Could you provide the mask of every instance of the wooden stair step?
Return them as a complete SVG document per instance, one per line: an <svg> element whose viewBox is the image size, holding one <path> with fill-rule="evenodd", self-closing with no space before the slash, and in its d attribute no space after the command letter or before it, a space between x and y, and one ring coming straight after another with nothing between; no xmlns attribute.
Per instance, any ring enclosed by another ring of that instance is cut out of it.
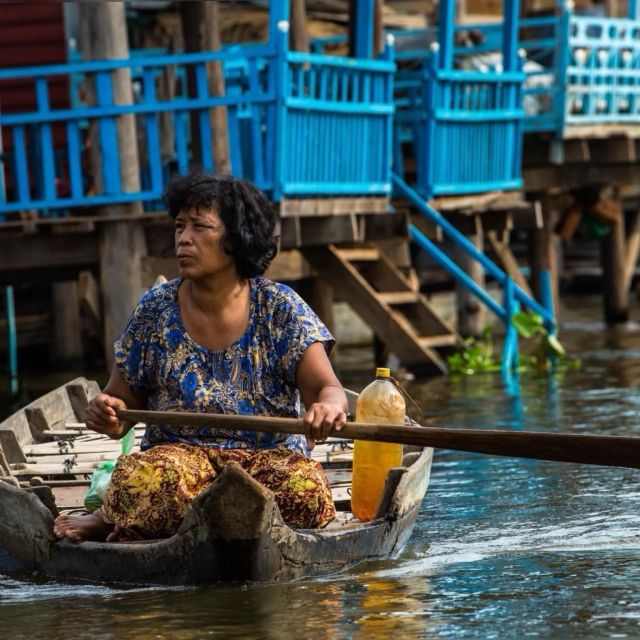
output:
<svg viewBox="0 0 640 640"><path fill-rule="evenodd" d="M378 292L378 296L388 305L399 305L412 304L418 302L418 294L413 291L393 291L391 292Z"/></svg>
<svg viewBox="0 0 640 640"><path fill-rule="evenodd" d="M423 348L431 348L449 346L454 346L458 341L457 336L452 334L445 334L443 335L426 336L418 337L417 340Z"/></svg>
<svg viewBox="0 0 640 640"><path fill-rule="evenodd" d="M330 245L325 248L317 247L304 254L310 263L334 288L371 327L375 332L382 336L386 346L407 366L446 373L446 365L437 352L417 343L417 336L454 332L426 303L424 299L412 288L411 283L378 247L343 248ZM362 264L356 265L359 260Z"/></svg>
<svg viewBox="0 0 640 640"><path fill-rule="evenodd" d="M380 260L380 251L374 247L362 247L360 248L336 248L336 252L341 258L350 262L374 262Z"/></svg>

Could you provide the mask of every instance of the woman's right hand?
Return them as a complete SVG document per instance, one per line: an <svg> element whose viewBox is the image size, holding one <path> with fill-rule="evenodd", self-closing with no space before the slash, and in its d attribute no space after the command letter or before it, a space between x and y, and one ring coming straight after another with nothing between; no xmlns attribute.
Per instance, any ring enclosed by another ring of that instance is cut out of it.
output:
<svg viewBox="0 0 640 640"><path fill-rule="evenodd" d="M91 400L87 408L85 420L86 426L90 429L96 432L107 435L111 438L118 439L124 434L125 426L125 422L117 418L115 410L126 410L126 403L121 399L104 393L100 393Z"/></svg>

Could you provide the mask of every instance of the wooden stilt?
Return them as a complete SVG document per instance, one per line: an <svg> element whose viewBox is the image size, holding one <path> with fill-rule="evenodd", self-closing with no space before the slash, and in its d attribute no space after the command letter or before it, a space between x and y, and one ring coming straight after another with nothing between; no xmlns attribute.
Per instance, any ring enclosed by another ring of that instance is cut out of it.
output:
<svg viewBox="0 0 640 640"><path fill-rule="evenodd" d="M331 286L323 279L317 276L300 279L296 284L296 288L301 296L311 307L331 332L335 332L335 321L333 305L334 301L333 290Z"/></svg>
<svg viewBox="0 0 640 640"><path fill-rule="evenodd" d="M562 241L555 235L554 230L558 217L557 212L551 205L551 201L547 193L540 193L535 204L537 208L541 226L533 230L531 237L531 285L537 299L540 300L540 272L543 268L550 272L553 295L554 307L557 317L560 317L559 294L559 274L561 270L562 258Z"/></svg>
<svg viewBox="0 0 640 640"><path fill-rule="evenodd" d="M486 309L478 299L464 286L456 284L457 315L458 331L462 336L479 336L486 323ZM485 281L483 268L478 261L474 260L463 251L457 251L457 261L459 265L481 288L485 289ZM480 234L468 236L468 239L481 251L483 251L484 241Z"/></svg>
<svg viewBox="0 0 640 640"><path fill-rule="evenodd" d="M213 135L213 153L216 172L222 174L228 174L232 173L229 148L227 110L225 106L212 108L211 113L211 120ZM220 32L219 6L217 1L209 1L200 3L204 6L205 18L204 43L205 49L218 50L222 47ZM215 96L224 96L226 91L222 66L219 62L208 65L209 81L211 94Z"/></svg>
<svg viewBox="0 0 640 640"><path fill-rule="evenodd" d="M106 223L101 226L99 242L100 264L100 281L103 299L105 348L105 357L108 363L112 362L113 343L121 334L144 289L142 282L142 260L146 253L146 242L143 229L139 221Z"/></svg>
<svg viewBox="0 0 640 640"><path fill-rule="evenodd" d="M217 50L221 47L219 27L218 6L217 1L200 1L188 0L179 4L185 52L193 52ZM216 107L211 110L211 124L213 133L212 148L216 173L231 173L228 143L228 131L226 107ZM198 111L192 110L190 117L192 141L192 160L195 165L202 165L202 151L200 147L201 134ZM221 66L219 62L207 64L210 95L225 96L225 86ZM196 96L195 68L189 64L187 71L188 96Z"/></svg>
<svg viewBox="0 0 640 640"><path fill-rule="evenodd" d="M640 210L635 210L629 220L629 228L627 233L625 257L624 280L624 289L628 292L631 287L635 269L640 251Z"/></svg>
<svg viewBox="0 0 640 640"><path fill-rule="evenodd" d="M82 347L82 337L79 302L78 285L76 281L55 282L52 287L53 309L53 326L52 361L56 366L71 365L77 365L82 359L83 354Z"/></svg>
<svg viewBox="0 0 640 640"><path fill-rule="evenodd" d="M291 50L309 52L309 47L307 33L305 0L291 0L290 9L290 22L289 43Z"/></svg>
<svg viewBox="0 0 640 640"><path fill-rule="evenodd" d="M104 327L104 348L107 362L111 363L113 342L124 326L142 291L141 258L146 252L146 241L140 222L114 221L102 225L100 235L100 278L103 297ZM127 30L123 3L79 3L80 30L84 57L90 59L120 59L129 57ZM120 181L124 192L140 192L139 165L135 120L133 115L118 117L117 124L118 151L120 162ZM112 72L114 97L116 104L133 104L132 86L129 69L121 69ZM142 212L141 202L134 202L101 208L100 213L108 217L135 215ZM100 147L94 143L92 147L92 163L96 180L102 175Z"/></svg>
<svg viewBox="0 0 640 640"><path fill-rule="evenodd" d="M507 274L511 276L517 286L521 288L526 293L531 296L532 294L528 283L522 273L515 257L509 246L508 241L503 239L498 238L497 232L493 231L488 231L486 235L497 258L500 264Z"/></svg>
<svg viewBox="0 0 640 640"><path fill-rule="evenodd" d="M80 21L81 45L84 59L120 59L129 57L129 49L124 8L124 3L118 2L79 3L78 8ZM122 190L126 192L140 191L139 164L135 118L133 114L117 117L117 128L118 150L120 158L120 175ZM133 104L133 98L131 78L129 69L124 68L112 71L114 100L115 104ZM102 174L99 152L94 153L94 180L100 182ZM131 205L137 213L141 210L139 204ZM96 152L99 150L99 145L95 145Z"/></svg>
<svg viewBox="0 0 640 640"><path fill-rule="evenodd" d="M374 0L375 4L374 11L374 15L373 52L376 57L384 50L384 36L383 13L383 0Z"/></svg>
<svg viewBox="0 0 640 640"><path fill-rule="evenodd" d="M611 226L611 232L600 239L600 245L603 285L603 295L605 319L608 324L622 323L628 321L629 305L628 290L625 286L625 245L624 222L621 216L619 221Z"/></svg>

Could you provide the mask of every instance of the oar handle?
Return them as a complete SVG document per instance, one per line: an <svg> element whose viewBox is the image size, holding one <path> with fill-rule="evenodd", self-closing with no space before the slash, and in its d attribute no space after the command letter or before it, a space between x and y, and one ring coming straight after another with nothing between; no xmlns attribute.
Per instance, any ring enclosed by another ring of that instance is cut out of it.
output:
<svg viewBox="0 0 640 640"><path fill-rule="evenodd" d="M394 443L465 451L495 455L519 457L555 461L635 468L640 468L640 438L635 437L472 429L453 429L349 422L339 430L332 429L330 436L352 439ZM303 420L293 418L162 411L120 410L116 414L121 420L157 424L209 427L228 429L297 434L304 433Z"/></svg>

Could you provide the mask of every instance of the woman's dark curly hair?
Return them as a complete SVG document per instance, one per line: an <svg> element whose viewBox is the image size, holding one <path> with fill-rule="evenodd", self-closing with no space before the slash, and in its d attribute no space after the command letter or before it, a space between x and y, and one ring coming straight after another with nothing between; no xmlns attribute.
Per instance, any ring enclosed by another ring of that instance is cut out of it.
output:
<svg viewBox="0 0 640 640"><path fill-rule="evenodd" d="M276 216L270 201L252 184L228 175L210 175L195 171L183 176L173 178L167 186L164 196L164 200L170 216L175 219L180 212L189 208L214 210L220 217L226 230L221 242L224 251L234 259L239 275L245 278L250 278L264 273L277 252L278 237L274 235Z"/></svg>

